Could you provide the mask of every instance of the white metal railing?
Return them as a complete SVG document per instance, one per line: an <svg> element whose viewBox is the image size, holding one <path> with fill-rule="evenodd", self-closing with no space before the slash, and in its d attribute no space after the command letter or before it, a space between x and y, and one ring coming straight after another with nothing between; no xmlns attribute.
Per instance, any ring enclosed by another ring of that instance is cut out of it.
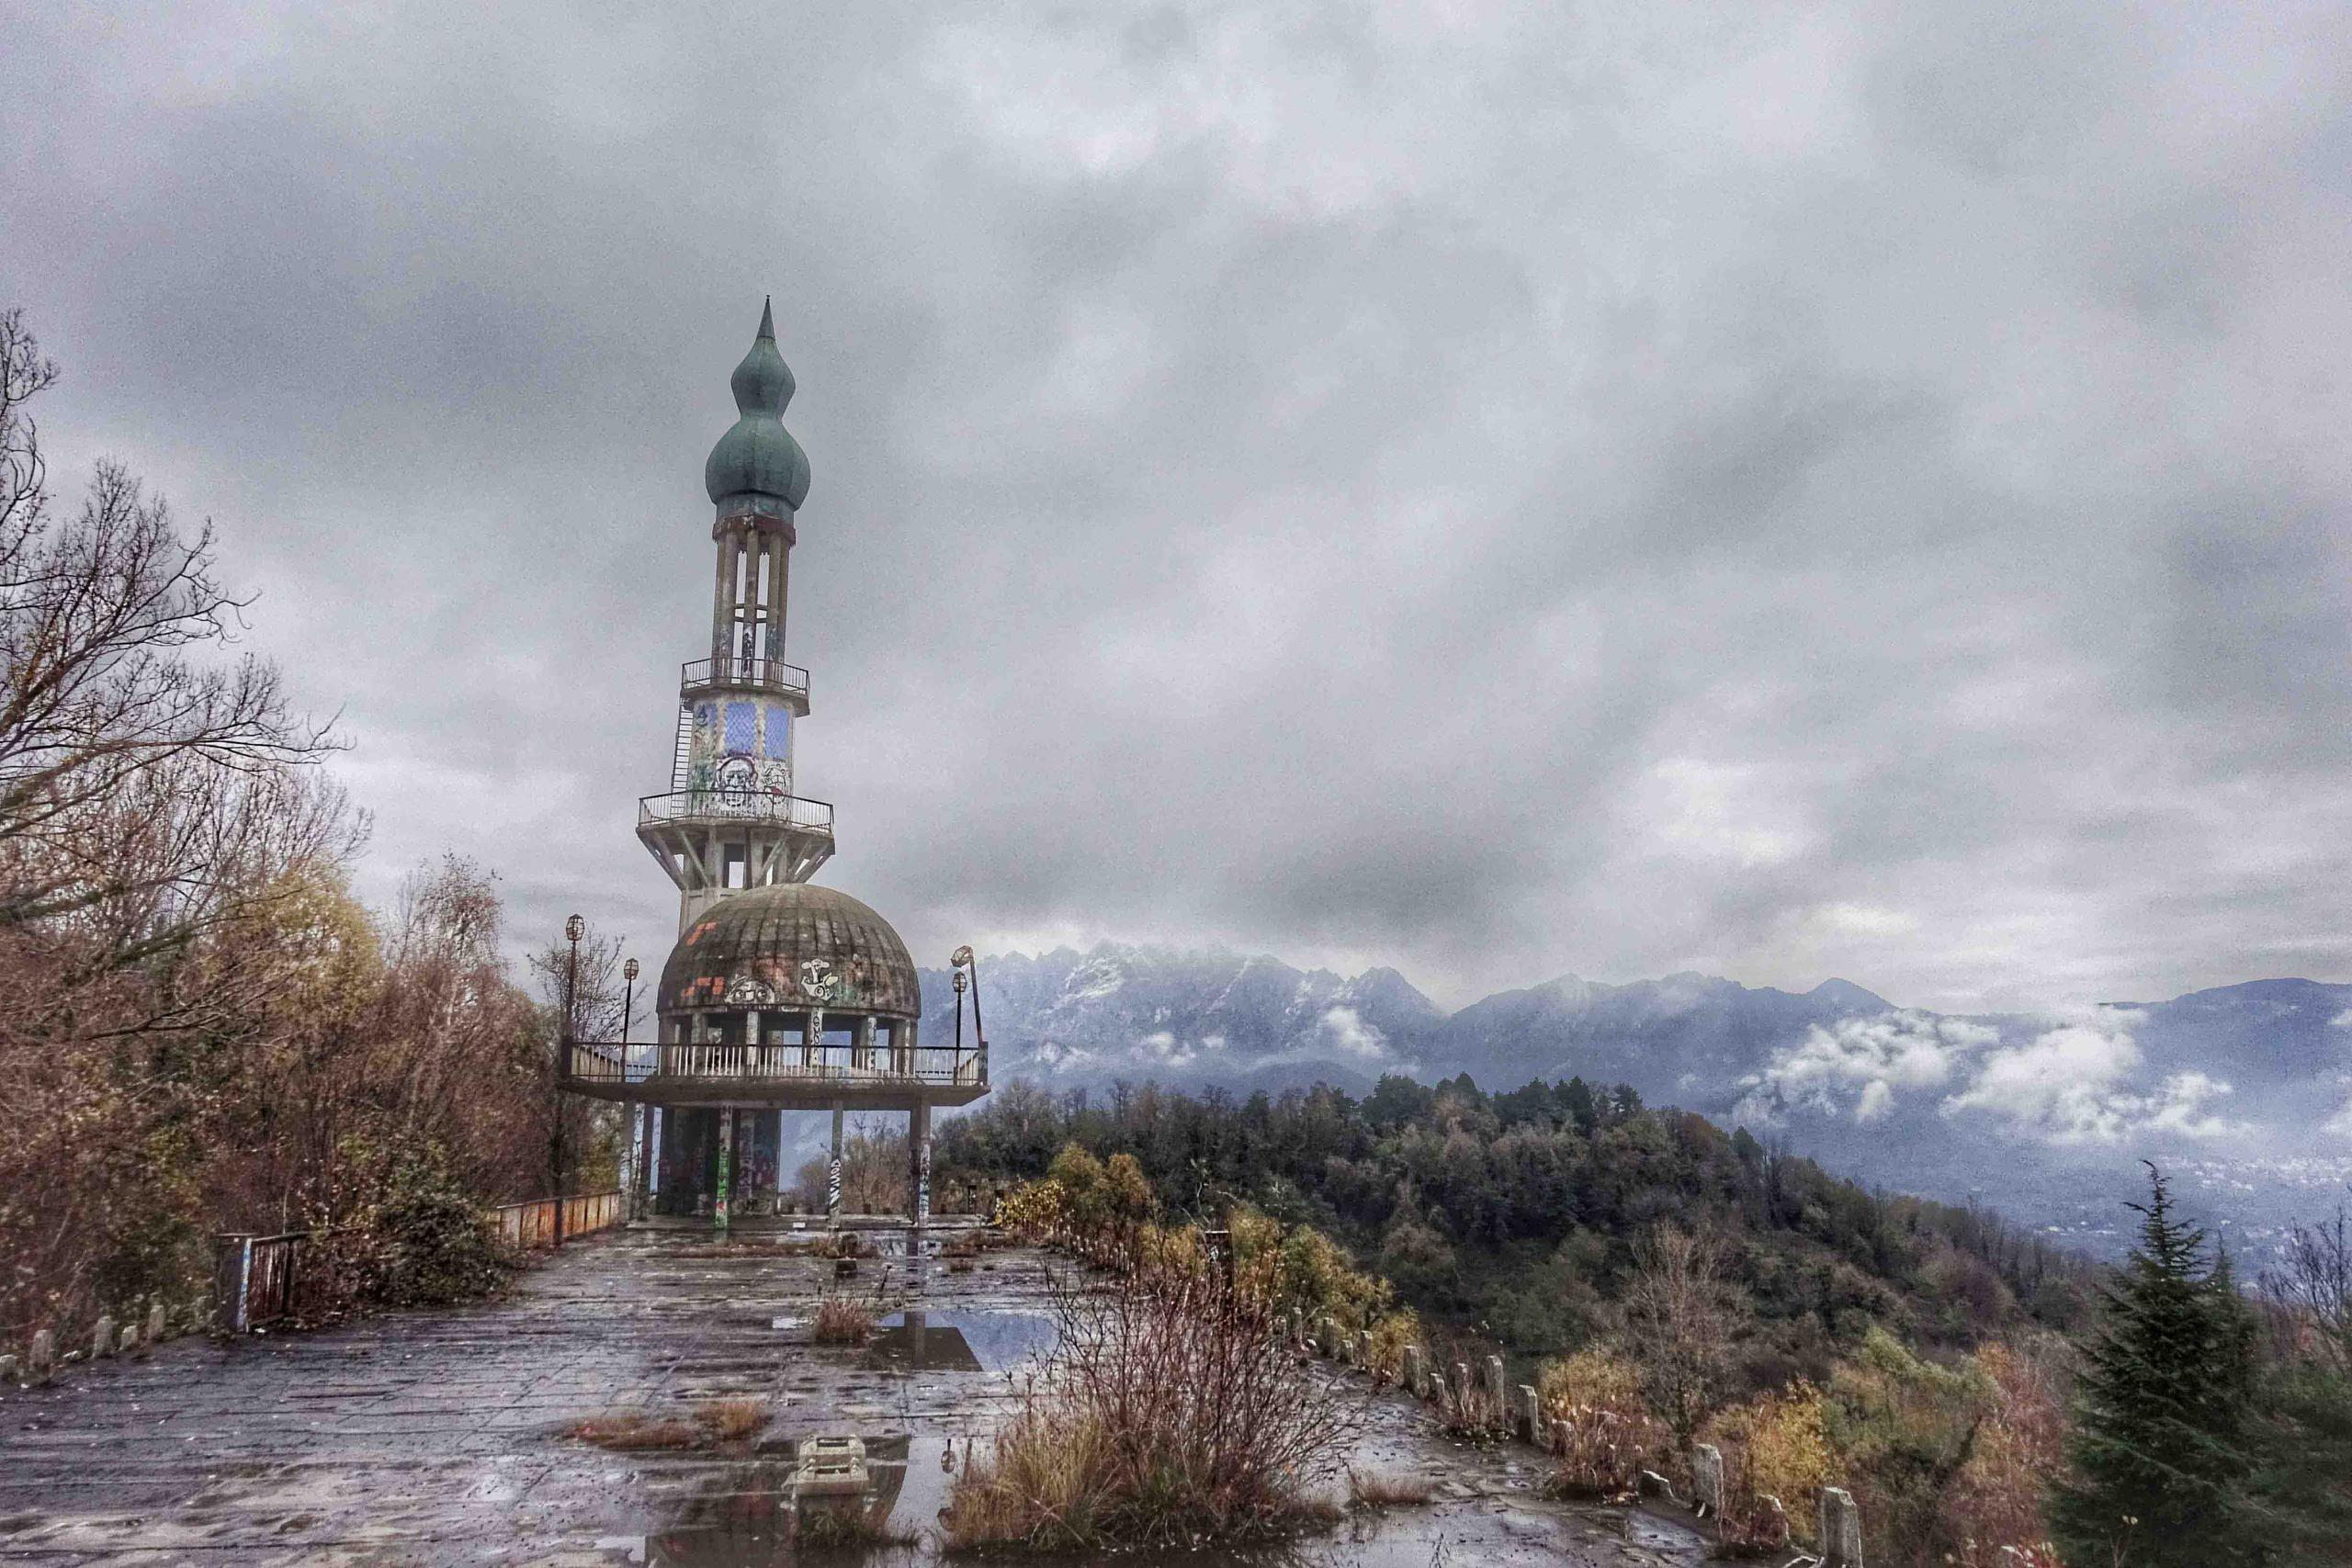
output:
<svg viewBox="0 0 2352 1568"><path fill-rule="evenodd" d="M831 836L833 826L833 807L830 803L755 788L733 789L712 788L670 792L640 798L639 826L684 820L721 819L770 822Z"/></svg>
<svg viewBox="0 0 2352 1568"><path fill-rule="evenodd" d="M751 1044L694 1042L664 1043L569 1042L566 1047L564 1077L580 1085L618 1087L657 1082L824 1081L874 1085L896 1081L944 1087L978 1087L988 1082L985 1047L921 1046L896 1049L878 1042L869 1048L849 1043L807 1046L792 1043Z"/></svg>

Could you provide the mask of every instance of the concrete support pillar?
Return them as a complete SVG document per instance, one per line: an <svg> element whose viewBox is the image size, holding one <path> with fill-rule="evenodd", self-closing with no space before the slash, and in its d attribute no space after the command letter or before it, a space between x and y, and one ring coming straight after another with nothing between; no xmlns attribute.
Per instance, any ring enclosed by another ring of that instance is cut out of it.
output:
<svg viewBox="0 0 2352 1568"><path fill-rule="evenodd" d="M859 1017L856 1022L852 1064L856 1069L869 1069L873 1065L875 1045L876 1020L871 1014Z"/></svg>
<svg viewBox="0 0 2352 1568"><path fill-rule="evenodd" d="M633 1219L645 1219L650 1213L652 1187L652 1169L655 1154L654 1130L655 1108L650 1105L640 1105L636 1108L639 1116L636 1179L630 1197L630 1214Z"/></svg>
<svg viewBox="0 0 2352 1568"><path fill-rule="evenodd" d="M829 1225L838 1225L840 1219L842 1196L842 1154L844 1105L837 1100L831 1109L831 1135L827 1184L827 1214Z"/></svg>
<svg viewBox="0 0 2352 1568"><path fill-rule="evenodd" d="M712 655L715 660L723 660L731 653L729 627L732 611L732 593L735 558L738 547L738 532L731 527L720 531L716 541L717 564L712 629Z"/></svg>
<svg viewBox="0 0 2352 1568"><path fill-rule="evenodd" d="M910 1114L910 1141L913 1168L913 1219L918 1247L929 1224L931 1204L932 1144L931 1106L928 1100L918 1100Z"/></svg>
<svg viewBox="0 0 2352 1568"><path fill-rule="evenodd" d="M772 566L770 587L770 635L769 656L780 660L785 658L790 540L781 530L771 535Z"/></svg>
<svg viewBox="0 0 2352 1568"><path fill-rule="evenodd" d="M1823 1487L1819 1499L1818 1526L1823 1568L1863 1568L1861 1527L1859 1510L1851 1495L1842 1488Z"/></svg>
<svg viewBox="0 0 2352 1568"><path fill-rule="evenodd" d="M735 1111L733 1106L720 1108L718 1121L716 1189L713 1195L712 1211L715 1229L724 1233L730 1225L733 1170Z"/></svg>

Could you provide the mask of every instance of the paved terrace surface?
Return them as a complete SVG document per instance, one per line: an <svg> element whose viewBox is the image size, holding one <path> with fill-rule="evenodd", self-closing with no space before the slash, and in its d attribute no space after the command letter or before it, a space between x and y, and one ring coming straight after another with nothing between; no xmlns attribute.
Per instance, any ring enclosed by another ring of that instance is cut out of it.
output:
<svg viewBox="0 0 2352 1568"><path fill-rule="evenodd" d="M933 1260L920 1287L904 1258L862 1264L861 1289L883 1280L890 1303L922 1309L923 1331L902 1326L866 1349L814 1348L802 1323L832 1275L826 1260L718 1250L692 1234L634 1231L591 1237L526 1274L505 1300L462 1308L391 1314L326 1332L166 1343L147 1358L68 1367L46 1388L0 1390L0 1562L162 1564L775 1564L800 1561L779 1538L791 1457L802 1436L858 1434L876 1461L875 1511L918 1535L931 1528L944 1497L944 1450L989 1434L1049 1337L1043 1256L1023 1249L995 1253L960 1275ZM1434 1505L1356 1517L1294 1551L1239 1559L1189 1552L1182 1561L1419 1568L1440 1563L1648 1565L1699 1562L1696 1540L1643 1517L1540 1502L1532 1451L1472 1450L1445 1440L1409 1400L1374 1397L1356 1467L1437 1482ZM665 1414L735 1394L768 1400L766 1427L732 1452L607 1453L564 1435L577 1418L625 1407ZM928 1562L936 1548L931 1540L847 1561Z"/></svg>

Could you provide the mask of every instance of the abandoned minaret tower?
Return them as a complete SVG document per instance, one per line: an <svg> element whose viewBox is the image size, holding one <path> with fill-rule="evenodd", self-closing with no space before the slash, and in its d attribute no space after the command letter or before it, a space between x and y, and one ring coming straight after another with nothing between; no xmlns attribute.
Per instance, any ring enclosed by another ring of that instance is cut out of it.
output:
<svg viewBox="0 0 2352 1568"><path fill-rule="evenodd" d="M808 673L784 661L790 552L797 540L795 516L810 486L808 459L781 421L797 384L775 343L771 307L763 309L757 337L729 380L740 417L713 447L705 466L706 487L717 512L712 532L717 556L709 657L684 666L670 793L643 802L638 833L681 889L681 933L723 893L806 881L833 852L832 809L793 794L792 745L794 722L808 713Z"/></svg>
<svg viewBox="0 0 2352 1568"><path fill-rule="evenodd" d="M834 852L832 806L795 794L795 728L809 712L808 672L784 660L790 554L811 476L807 457L781 421L796 383L775 343L772 310L763 309L756 338L729 380L739 417L712 447L705 469L717 556L708 654L683 666L670 790L640 800L637 834L680 890L680 934L660 977L657 1041L565 1041L564 1083L575 1092L639 1105L633 1212L708 1218L717 1224L786 1208L784 1113L830 1110L833 1134L828 1213L840 1218L842 1114L849 1110L907 1111L915 1224L928 1220L932 1108L967 1103L987 1092L986 1048L977 1034L941 1047L919 1043L920 988L914 964L896 931L863 902L808 880Z"/></svg>

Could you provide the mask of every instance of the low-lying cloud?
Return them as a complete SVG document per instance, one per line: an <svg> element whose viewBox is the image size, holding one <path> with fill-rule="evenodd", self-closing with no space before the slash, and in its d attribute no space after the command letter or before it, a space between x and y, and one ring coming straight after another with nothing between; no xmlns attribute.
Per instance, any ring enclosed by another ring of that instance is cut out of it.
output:
<svg viewBox="0 0 2352 1568"><path fill-rule="evenodd" d="M1736 1117L1768 1124L1804 1111L1870 1125L1905 1111L1933 1110L1944 1117L1990 1119L2015 1134L2056 1145L2107 1145L2155 1134L2212 1139L2245 1130L2220 1110L2233 1091L2230 1083L2197 1070L2177 1071L2150 1081L2136 1032L2147 1017L2136 1010L2100 1007L2055 1019L2012 1044L1992 1025L1905 1010L1813 1027L1800 1043L1778 1051L1765 1069L1746 1078Z"/></svg>

